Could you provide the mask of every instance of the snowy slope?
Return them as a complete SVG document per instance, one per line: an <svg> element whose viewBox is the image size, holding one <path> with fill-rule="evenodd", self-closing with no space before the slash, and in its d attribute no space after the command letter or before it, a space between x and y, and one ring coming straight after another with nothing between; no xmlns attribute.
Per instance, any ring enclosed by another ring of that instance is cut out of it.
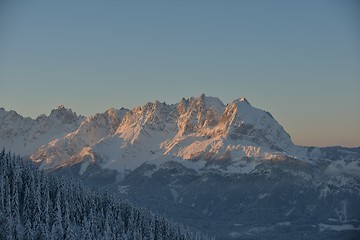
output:
<svg viewBox="0 0 360 240"><path fill-rule="evenodd" d="M205 96L204 94L198 97L183 98L179 103L170 105L157 101L129 110L123 109L119 110L111 109L104 113L85 119L77 129L40 147L31 157L34 162L41 162L41 167L45 169L52 169L82 163L79 174L83 174L91 164L96 163L104 169L115 170L120 173L125 173L133 170L146 162L151 162L158 164L172 159L191 161L204 161L201 165L207 168L222 168L223 171L231 173L242 173L251 171L265 159L282 159L286 157L296 158L308 161L323 158L325 152L320 149L297 146L293 144L289 135L270 113L254 107L244 98L237 99L225 106L218 98ZM248 158L254 159L249 163Z"/></svg>
<svg viewBox="0 0 360 240"><path fill-rule="evenodd" d="M34 119L22 117L14 111L8 111L0 107L0 146L4 147L8 150L14 151L21 155L28 155L32 153L42 145L47 143L54 139L59 139L64 137L68 133L76 129L80 124L84 117L77 116L71 109L67 109L62 105L51 111L50 116L42 115Z"/></svg>
<svg viewBox="0 0 360 240"><path fill-rule="evenodd" d="M102 139L115 133L117 127L128 110L124 109L117 110L115 109L108 109L106 112L89 117L83 120L78 128L67 134L64 137L55 139L42 146L32 155L32 159L36 162L42 162L42 168L52 168L63 164L67 159L73 159L72 164L82 160L90 154L91 154L89 147L92 146Z"/></svg>
<svg viewBox="0 0 360 240"><path fill-rule="evenodd" d="M114 170L123 173L133 170L145 162L151 162L158 163L174 159L179 160L186 164L186 161L199 161L204 168L220 168L224 171L231 173L252 171L261 161L271 159L281 159L289 157L311 162L320 159L353 160L359 159L360 153L338 148L325 149L318 148L297 146L293 144L289 135L270 113L254 107L244 98L237 99L226 105L217 98L203 95L197 97L183 98L179 103L170 105L157 101L129 110L123 108L119 110L111 109L87 118L79 117L70 110L61 106L53 110L49 116L42 115L35 119L25 118L12 111L8 112L0 108L0 145L24 155L30 155L33 161L41 164L42 169L51 169L82 164L79 174L83 173L91 164L96 163L103 168Z"/></svg>

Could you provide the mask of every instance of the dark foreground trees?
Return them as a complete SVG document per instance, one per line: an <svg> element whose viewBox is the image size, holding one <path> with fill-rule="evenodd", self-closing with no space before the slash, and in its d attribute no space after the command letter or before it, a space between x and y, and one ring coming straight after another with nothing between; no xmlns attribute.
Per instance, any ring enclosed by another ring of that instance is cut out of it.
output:
<svg viewBox="0 0 360 240"><path fill-rule="evenodd" d="M162 217L157 216L145 210L139 210L126 201L114 200L109 194L97 194L82 187L80 183L64 179L59 179L47 175L39 171L30 161L24 160L3 150L0 154L0 239L64 239L68 240L77 239L111 239L140 240L169 240L206 239L206 237L185 227L171 222Z"/></svg>

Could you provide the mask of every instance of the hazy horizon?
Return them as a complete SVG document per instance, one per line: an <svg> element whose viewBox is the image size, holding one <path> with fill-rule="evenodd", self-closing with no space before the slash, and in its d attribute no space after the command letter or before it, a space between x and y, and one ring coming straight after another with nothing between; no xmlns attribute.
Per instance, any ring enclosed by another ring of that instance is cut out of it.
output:
<svg viewBox="0 0 360 240"><path fill-rule="evenodd" d="M196 97L204 93L208 96L218 97L226 104L239 97L246 97L253 106L270 112L291 136L294 143L301 145L328 146L360 146L360 110L360 4L355 1L303 1L299 2L285 1L239 1L139 2L63 1L59 2L31 1L2 1L0 7L0 106L8 110L14 110L23 116L35 117L41 114L47 114L58 105L64 105L79 114L89 116L110 108L132 108L156 100L170 104L179 102L182 97Z"/></svg>

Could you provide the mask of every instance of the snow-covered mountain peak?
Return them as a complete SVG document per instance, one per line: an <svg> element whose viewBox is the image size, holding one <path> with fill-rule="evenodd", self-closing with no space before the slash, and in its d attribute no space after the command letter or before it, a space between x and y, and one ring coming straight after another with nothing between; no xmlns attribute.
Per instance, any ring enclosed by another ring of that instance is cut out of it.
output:
<svg viewBox="0 0 360 240"><path fill-rule="evenodd" d="M119 118L123 118L125 114L130 110L123 108L122 108L118 110L114 108L109 108L111 109L106 110L104 114L105 114L108 119L115 120Z"/></svg>
<svg viewBox="0 0 360 240"><path fill-rule="evenodd" d="M177 105L177 110L180 116L179 117L178 122L179 136L183 135L187 133L196 132L201 132L208 131L204 129L213 127L218 123L224 111L225 107L223 103L219 98L213 97L209 97L204 94L196 98L192 97L187 99L182 99Z"/></svg>
<svg viewBox="0 0 360 240"><path fill-rule="evenodd" d="M67 108L63 105L60 105L56 107L51 111L50 116L56 114L71 112L72 114L72 110Z"/></svg>
<svg viewBox="0 0 360 240"><path fill-rule="evenodd" d="M3 108L1 108L0 111L0 116L5 117L15 118L22 117L22 116L17 113L17 112L13 110L7 111Z"/></svg>
<svg viewBox="0 0 360 240"><path fill-rule="evenodd" d="M289 135L277 121L266 111L251 106L245 98L240 98L235 100L230 104L228 104L221 118L220 122L216 128L216 132L221 134L223 137L237 141L249 141L254 143L259 146L264 146L276 150L285 149L293 145Z"/></svg>
<svg viewBox="0 0 360 240"><path fill-rule="evenodd" d="M55 138L60 138L78 127L83 118L78 116L70 110L65 109L63 106L52 111L49 117L43 114L38 117L34 120L29 117L23 117L14 111L10 111L0 110L0 145L9 150L15 151L22 155L31 154L43 144L47 143Z"/></svg>
<svg viewBox="0 0 360 240"><path fill-rule="evenodd" d="M70 165L77 161L81 161L90 154L83 154L86 152L92 151L89 147L95 144L105 137L113 135L120 124L125 115L129 110L122 108L119 110L111 108L103 113L98 113L82 120L81 124L63 137L50 142L47 144L40 147L30 158L36 162L42 162L42 168L50 168L56 166L65 162Z"/></svg>
<svg viewBox="0 0 360 240"><path fill-rule="evenodd" d="M90 117L86 118L85 119L80 126L80 127L85 124L87 127L94 128L104 127L113 129L118 127L121 122L123 118L129 110L122 108L118 110L114 108L110 108L103 113L98 113ZM113 133L115 133L110 131L112 135Z"/></svg>
<svg viewBox="0 0 360 240"><path fill-rule="evenodd" d="M244 97L240 97L236 99L232 102L235 103L246 103L250 105L251 105L249 101L248 102L247 98Z"/></svg>
<svg viewBox="0 0 360 240"><path fill-rule="evenodd" d="M2 142L1 139L10 139L12 140L8 142L4 141L4 142L3 146L7 146L10 142L13 144L13 137L20 135L19 132L21 133L23 132L27 132L31 129L34 120L29 117L24 118L15 111L11 110L7 111L3 108L1 109L0 110L0 143Z"/></svg>
<svg viewBox="0 0 360 240"><path fill-rule="evenodd" d="M116 133L120 134L122 138L132 143L137 142L141 142L144 140L143 137L151 137L151 132L161 132L165 133L169 131L168 124L174 125L178 115L175 110L176 110L176 105L168 105L163 102L155 101L153 102L149 102L141 107L137 107L127 112L117 130Z"/></svg>
<svg viewBox="0 0 360 240"><path fill-rule="evenodd" d="M224 106L223 102L218 98L216 97L207 96L204 94L202 94L202 95L196 98L192 97L188 99L190 107L197 108L198 111L203 109L204 110L208 110L209 108L213 108L218 109L221 111Z"/></svg>
<svg viewBox="0 0 360 240"><path fill-rule="evenodd" d="M62 105L58 105L55 109L65 109L65 106L61 104Z"/></svg>
<svg viewBox="0 0 360 240"><path fill-rule="evenodd" d="M166 102L161 102L157 100L153 101L155 102L149 102L145 105L142 108L142 112L146 114L159 112L162 111L170 106L165 103Z"/></svg>
<svg viewBox="0 0 360 240"><path fill-rule="evenodd" d="M38 122L44 121L44 120L48 118L45 114L43 114L39 115L38 117L36 117L35 121Z"/></svg>
<svg viewBox="0 0 360 240"><path fill-rule="evenodd" d="M71 124L79 120L79 118L75 112L74 112L70 109L65 108L63 105L61 105L56 108L52 110L49 116L49 119L55 120L59 120L64 124Z"/></svg>

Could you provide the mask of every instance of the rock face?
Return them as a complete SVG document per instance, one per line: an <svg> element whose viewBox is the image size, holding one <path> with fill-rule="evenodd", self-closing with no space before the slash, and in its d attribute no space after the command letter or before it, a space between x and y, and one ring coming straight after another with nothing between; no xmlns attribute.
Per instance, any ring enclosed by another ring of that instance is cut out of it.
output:
<svg viewBox="0 0 360 240"><path fill-rule="evenodd" d="M111 109L88 118L80 117L62 106L52 111L50 116L42 115L36 119L24 118L12 111L0 110L0 144L13 151L29 156L41 169L57 174L80 178L87 184L131 199L141 205L214 235L219 239L267 239L272 236L277 239L315 239L349 239L359 233L360 209L358 205L360 198L360 148L331 147L327 148L304 147L294 145L289 135L270 113L254 107L243 97L225 105L217 98L202 95L196 98L183 98L179 103L170 105L156 101L133 109Z"/></svg>

